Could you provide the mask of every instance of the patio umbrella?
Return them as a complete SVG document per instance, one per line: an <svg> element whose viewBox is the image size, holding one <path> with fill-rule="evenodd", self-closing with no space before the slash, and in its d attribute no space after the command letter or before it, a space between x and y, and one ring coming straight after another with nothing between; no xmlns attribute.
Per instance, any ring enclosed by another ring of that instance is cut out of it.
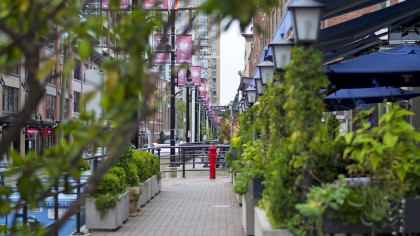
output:
<svg viewBox="0 0 420 236"><path fill-rule="evenodd" d="M349 110L362 105L367 104L376 103L380 103L386 101L391 102L395 102L403 100L407 100L415 97L420 96L420 92L411 91L398 88L386 87L377 87L375 88L346 89L341 89L331 94L324 98L324 102L328 111Z"/></svg>
<svg viewBox="0 0 420 236"><path fill-rule="evenodd" d="M325 66L326 71L332 87L336 89L382 87L386 86L399 87L416 87L420 86L420 46L416 45L401 45L388 50L385 50L359 57L339 63Z"/></svg>

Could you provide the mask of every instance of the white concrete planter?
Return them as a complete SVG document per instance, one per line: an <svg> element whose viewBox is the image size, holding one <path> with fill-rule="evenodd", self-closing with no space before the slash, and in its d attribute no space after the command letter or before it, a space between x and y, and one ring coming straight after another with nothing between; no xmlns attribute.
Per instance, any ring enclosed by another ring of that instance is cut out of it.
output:
<svg viewBox="0 0 420 236"><path fill-rule="evenodd" d="M148 201L147 196L148 198L148 192L147 194L148 188L148 182L146 181L142 183L141 184L141 191L138 204L138 208L140 209L140 207L145 205Z"/></svg>
<svg viewBox="0 0 420 236"><path fill-rule="evenodd" d="M157 177L158 176L154 175L149 179L151 179L152 191L152 199L158 192L158 182Z"/></svg>
<svg viewBox="0 0 420 236"><path fill-rule="evenodd" d="M289 230L281 229L273 229L268 219L264 210L264 209L257 207L255 207L255 236L295 236Z"/></svg>
<svg viewBox="0 0 420 236"><path fill-rule="evenodd" d="M154 196L152 190L153 192L152 187L152 181L150 177L149 179L145 180L148 182L147 187L148 188L147 193L148 193L147 198L148 200L147 201L149 202L153 196Z"/></svg>
<svg viewBox="0 0 420 236"><path fill-rule="evenodd" d="M129 199L129 195L127 190L123 196L121 197L125 198L122 200L122 202L124 205L121 210L122 210L121 214L123 218L123 223L125 223L129 218L130 212L129 208L130 209Z"/></svg>
<svg viewBox="0 0 420 236"><path fill-rule="evenodd" d="M242 195L242 221L243 225L246 235L254 235L254 209L258 202L258 199L256 199L252 198L252 194L248 191L246 194Z"/></svg>
<svg viewBox="0 0 420 236"><path fill-rule="evenodd" d="M128 219L128 215L129 211L128 207L129 203L128 191L119 196L119 198L115 207L107 211L102 218L100 212L96 209L95 202L95 198L86 198L86 226L88 229L107 230L114 230L118 228L122 225L124 221Z"/></svg>

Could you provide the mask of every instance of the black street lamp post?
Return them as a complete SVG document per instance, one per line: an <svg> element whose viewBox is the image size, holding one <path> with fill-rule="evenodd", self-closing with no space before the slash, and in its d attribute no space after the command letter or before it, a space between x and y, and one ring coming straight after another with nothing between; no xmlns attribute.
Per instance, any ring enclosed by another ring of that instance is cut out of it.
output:
<svg viewBox="0 0 420 236"><path fill-rule="evenodd" d="M171 62L170 66L171 70L170 85L170 92L171 96L170 101L170 147L171 145L170 152L170 165L171 167L175 166L175 147L174 149L175 143L175 52L174 48L175 44L175 10L171 10L170 12L171 30L170 34L172 49L170 54L171 56Z"/></svg>

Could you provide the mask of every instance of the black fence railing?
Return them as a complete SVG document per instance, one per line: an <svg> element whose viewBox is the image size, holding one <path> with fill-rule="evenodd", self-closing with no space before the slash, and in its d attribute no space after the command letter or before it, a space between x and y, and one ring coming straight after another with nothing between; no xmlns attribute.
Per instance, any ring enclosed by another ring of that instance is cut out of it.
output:
<svg viewBox="0 0 420 236"><path fill-rule="evenodd" d="M226 155L231 145L222 145L200 144L183 144L176 146L161 146L150 148L144 149L151 153L156 154L159 158L161 169L161 173L182 172L182 177L186 177L186 172L203 171L209 171L203 168L209 167L209 147L213 145L216 149L216 168L227 168ZM175 149L175 156L170 156L170 151L172 148ZM167 167L183 167L179 169L169 168L164 168ZM197 168L201 165L202 168Z"/></svg>

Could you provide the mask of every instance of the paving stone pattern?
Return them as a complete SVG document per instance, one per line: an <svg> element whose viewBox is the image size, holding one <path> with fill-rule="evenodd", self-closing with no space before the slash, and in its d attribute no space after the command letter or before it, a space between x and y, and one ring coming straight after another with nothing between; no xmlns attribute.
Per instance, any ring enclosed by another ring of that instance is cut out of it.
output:
<svg viewBox="0 0 420 236"><path fill-rule="evenodd" d="M138 216L132 217L116 231L110 232L92 232L91 235L96 236L126 235L157 236L208 236L241 236L245 235L242 225L242 210L239 206L235 195L232 191L232 185L229 178L219 178L212 180L205 178L187 178L183 179L162 179L162 191L156 196L151 201L141 208Z"/></svg>

